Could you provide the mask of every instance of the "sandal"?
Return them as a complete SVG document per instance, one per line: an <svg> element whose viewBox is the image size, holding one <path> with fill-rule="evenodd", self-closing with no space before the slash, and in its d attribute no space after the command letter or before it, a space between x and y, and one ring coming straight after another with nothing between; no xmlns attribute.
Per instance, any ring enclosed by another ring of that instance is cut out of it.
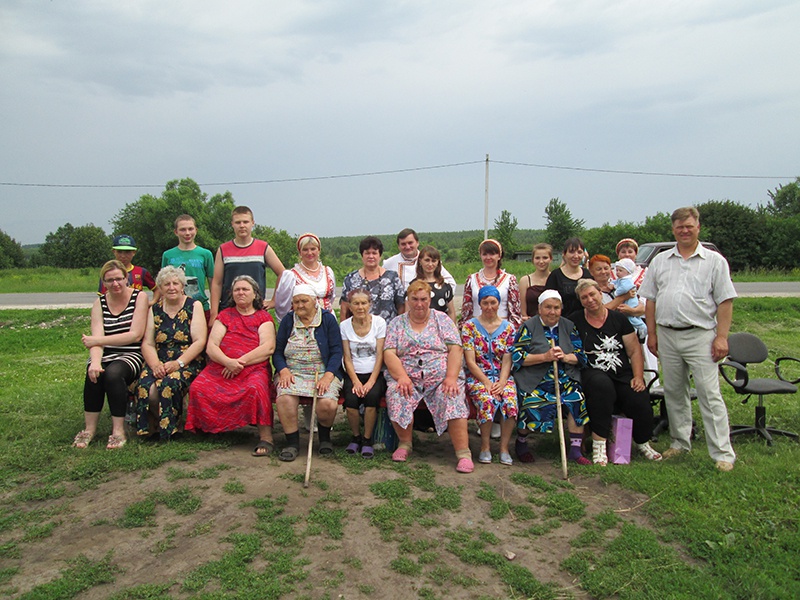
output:
<svg viewBox="0 0 800 600"><path fill-rule="evenodd" d="M360 448L359 442L354 440L349 443L345 449L345 451L349 454L354 455L358 453L359 451L359 446Z"/></svg>
<svg viewBox="0 0 800 600"><path fill-rule="evenodd" d="M501 465L509 466L513 465L513 460L510 454L506 452L502 452L501 451L499 460Z"/></svg>
<svg viewBox="0 0 800 600"><path fill-rule="evenodd" d="M288 446L282 449L278 457L280 461L286 462L290 462L294 461L297 457L299 453L299 448L292 446Z"/></svg>
<svg viewBox="0 0 800 600"><path fill-rule="evenodd" d="M85 430L81 430L75 437L72 446L78 449L86 449L93 439L94 435Z"/></svg>
<svg viewBox="0 0 800 600"><path fill-rule="evenodd" d="M319 448L318 452L320 456L328 456L333 454L333 447L332 442L328 441L323 441L319 443Z"/></svg>
<svg viewBox="0 0 800 600"><path fill-rule="evenodd" d="M592 462L596 465L604 467L608 465L608 461L606 443L606 441L602 441L594 440L592 444L593 448L593 455Z"/></svg>
<svg viewBox="0 0 800 600"><path fill-rule="evenodd" d="M374 457L374 448L370 445L366 445L361 447L361 454L362 458L365 458L370 459Z"/></svg>
<svg viewBox="0 0 800 600"><path fill-rule="evenodd" d="M662 460L662 454L656 451L650 446L649 442L646 442L642 444L636 444L638 450L643 454L646 459L653 461L658 461Z"/></svg>
<svg viewBox="0 0 800 600"><path fill-rule="evenodd" d="M479 453L478 462L479 462L483 464L490 464L492 461L492 456L491 451L482 451Z"/></svg>
<svg viewBox="0 0 800 600"><path fill-rule="evenodd" d="M409 449L403 448L397 448L392 455L392 461L397 462L406 462L411 452Z"/></svg>
<svg viewBox="0 0 800 600"><path fill-rule="evenodd" d="M120 449L124 447L127 441L126 437L118 436L112 434L108 439L108 442L106 448L110 450Z"/></svg>
<svg viewBox="0 0 800 600"><path fill-rule="evenodd" d="M250 455L257 457L263 457L271 455L274 451L274 447L273 443L266 440L260 440L254 448Z"/></svg>
<svg viewBox="0 0 800 600"><path fill-rule="evenodd" d="M474 464L471 458L466 458L460 458L457 464L456 471L460 473L472 473L474 470Z"/></svg>

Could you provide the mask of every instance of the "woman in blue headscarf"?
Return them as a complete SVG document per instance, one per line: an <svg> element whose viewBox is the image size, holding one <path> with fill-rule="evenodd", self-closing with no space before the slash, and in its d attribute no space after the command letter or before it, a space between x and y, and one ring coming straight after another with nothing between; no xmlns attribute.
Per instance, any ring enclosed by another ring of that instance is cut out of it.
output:
<svg viewBox="0 0 800 600"><path fill-rule="evenodd" d="M500 464L511 465L513 461L509 452L509 442L516 424L517 408L517 389L511 374L515 330L512 324L498 315L501 297L497 287L486 285L480 289L478 295L480 314L465 323L461 331L463 349L468 372L466 379L467 398L475 405L481 436L481 449L478 462L488 463L492 461L490 432L494 418L499 412L501 417Z"/></svg>

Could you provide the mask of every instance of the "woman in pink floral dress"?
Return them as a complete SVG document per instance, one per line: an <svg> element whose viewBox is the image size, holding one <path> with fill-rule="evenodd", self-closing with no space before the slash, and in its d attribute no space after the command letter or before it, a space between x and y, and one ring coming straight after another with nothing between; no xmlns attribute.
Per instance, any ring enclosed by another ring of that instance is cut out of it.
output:
<svg viewBox="0 0 800 600"><path fill-rule="evenodd" d="M392 320L388 325L384 351L384 361L388 370L386 400L388 413L400 442L391 459L397 462L405 462L411 452L413 413L422 400L432 415L438 435L448 430L458 461L457 472L470 473L474 468L468 443L467 420L469 413L464 394L464 380L462 366L462 352L459 333L451 319L444 313L430 309L430 286L424 281L416 280L407 289L408 311Z"/></svg>

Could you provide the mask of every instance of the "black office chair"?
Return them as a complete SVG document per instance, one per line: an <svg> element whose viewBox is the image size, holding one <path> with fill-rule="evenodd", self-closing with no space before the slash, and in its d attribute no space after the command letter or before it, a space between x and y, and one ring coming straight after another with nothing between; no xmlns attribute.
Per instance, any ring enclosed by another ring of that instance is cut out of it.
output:
<svg viewBox="0 0 800 600"><path fill-rule="evenodd" d="M659 379L659 375L658 371L650 369L644 369L645 377L649 374L651 377L647 384L646 391L649 395L651 404L654 410L654 428L651 437L651 442L656 442L660 433L669 430L669 423L665 400L664 389ZM691 387L689 391L690 396L690 400L697 400L697 393L695 388ZM696 424L693 418L692 425L691 439L694 440L696 436Z"/></svg>
<svg viewBox="0 0 800 600"><path fill-rule="evenodd" d="M768 359L768 350L765 344L755 335L748 333L736 333L730 335L728 340L729 350L727 359L719 365L720 372L726 382L732 386L737 394L748 396L741 403L746 404L752 395L758 395L758 403L755 409L755 426L731 425L731 437L747 433L755 433L766 439L767 445L772 446L772 434L798 439L798 434L766 426L766 408L763 403L763 396L774 394L795 394L798 389L796 385L800 378L791 381L784 378L781 373L781 363L785 361L800 363L798 359L790 357L780 357L775 360L774 367L778 379L764 378L751 378L747 365L762 363Z"/></svg>

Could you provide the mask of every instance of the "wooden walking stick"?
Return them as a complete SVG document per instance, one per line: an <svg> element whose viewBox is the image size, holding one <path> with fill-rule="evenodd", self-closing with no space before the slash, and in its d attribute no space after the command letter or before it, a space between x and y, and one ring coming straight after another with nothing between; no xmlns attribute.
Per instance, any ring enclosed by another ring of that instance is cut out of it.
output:
<svg viewBox="0 0 800 600"><path fill-rule="evenodd" d="M561 456L562 472L564 480L568 479L568 475L567 458L563 426L562 407L558 369L558 360L553 360L553 367L554 377L557 411L557 419L559 434ZM554 341L550 338L550 345L552 349L554 346Z"/></svg>
<svg viewBox="0 0 800 600"><path fill-rule="evenodd" d="M311 464L313 451L313 445L314 429L316 421L316 405L318 393L317 389L319 374L315 372L314 386L312 398L311 417L310 421L309 436L307 458L307 462L303 487L309 488Z"/></svg>

